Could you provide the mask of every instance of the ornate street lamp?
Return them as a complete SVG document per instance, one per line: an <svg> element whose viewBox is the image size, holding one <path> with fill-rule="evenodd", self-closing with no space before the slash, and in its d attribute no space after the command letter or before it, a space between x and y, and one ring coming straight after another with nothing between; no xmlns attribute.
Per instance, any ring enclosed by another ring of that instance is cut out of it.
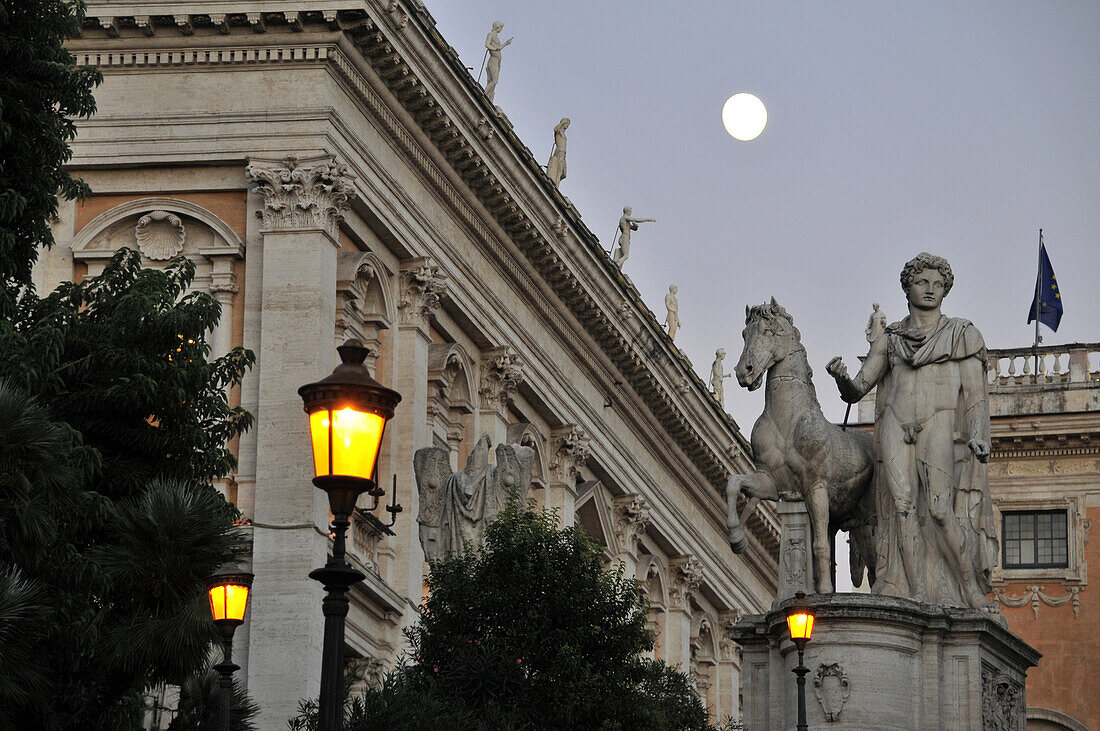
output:
<svg viewBox="0 0 1100 731"><path fill-rule="evenodd" d="M798 649L798 666L792 670L797 676L797 708L798 714L796 731L807 731L805 692L805 677L809 671L803 664L805 647L811 637L815 617L810 607L805 601L805 593L799 590L795 595L795 602L789 609L787 622L791 637Z"/></svg>
<svg viewBox="0 0 1100 731"><path fill-rule="evenodd" d="M248 598L254 575L240 568L234 563L226 562L207 581L209 602L213 621L222 633L223 643L223 661L213 667L220 673L220 702L219 725L220 731L229 731L233 680L232 675L240 667L232 661L233 635L237 626L243 623L247 607Z"/></svg>
<svg viewBox="0 0 1100 731"><path fill-rule="evenodd" d="M342 650L349 603L346 595L350 586L364 579L365 575L350 566L345 559L346 532L358 498L365 491L376 500L385 493L373 480L377 456L386 424L402 396L372 378L363 363L368 351L358 340L350 339L337 349L342 361L328 377L298 389L309 417L315 471L314 485L327 493L332 515L333 551L325 566L311 572L310 577L322 583L327 593L323 601L325 621L319 712L319 731L339 731L342 726ZM400 506L386 508L395 514Z"/></svg>

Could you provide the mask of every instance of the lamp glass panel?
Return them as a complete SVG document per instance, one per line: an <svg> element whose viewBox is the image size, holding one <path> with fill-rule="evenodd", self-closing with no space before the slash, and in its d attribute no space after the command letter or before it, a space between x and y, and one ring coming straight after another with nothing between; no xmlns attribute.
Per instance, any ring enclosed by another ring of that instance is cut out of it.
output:
<svg viewBox="0 0 1100 731"><path fill-rule="evenodd" d="M331 422L329 410L325 409L310 413L310 427L316 476L330 475L329 460L329 431Z"/></svg>
<svg viewBox="0 0 1100 731"><path fill-rule="evenodd" d="M208 592L213 620L217 621L226 619L243 621L246 609L249 587L241 585L222 585L210 588Z"/></svg>
<svg viewBox="0 0 1100 731"><path fill-rule="evenodd" d="M376 414L361 412L348 407L333 412L332 455L332 474L345 475L368 479L372 476L386 419Z"/></svg>
<svg viewBox="0 0 1100 731"><path fill-rule="evenodd" d="M810 639L814 620L814 615L804 612L799 612L788 615L787 620L790 633L792 639Z"/></svg>

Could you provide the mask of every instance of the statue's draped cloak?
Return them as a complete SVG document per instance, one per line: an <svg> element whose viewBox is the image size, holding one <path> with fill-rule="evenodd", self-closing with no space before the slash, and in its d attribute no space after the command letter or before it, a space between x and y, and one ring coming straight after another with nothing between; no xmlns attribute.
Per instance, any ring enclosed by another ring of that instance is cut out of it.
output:
<svg viewBox="0 0 1100 731"><path fill-rule="evenodd" d="M978 585L985 592L991 591L991 573L999 555L986 465L978 460L967 446L972 437L989 443L988 418L983 420L982 433L971 435L961 389L955 414L953 483L954 489L954 516L960 523L973 564ZM883 336L888 338L888 353L914 368L932 364L976 358L981 361L984 375L987 349L980 333L968 320L942 316L936 328L923 335L910 327L908 318L889 326ZM967 596L951 565L948 547L928 509L928 489L922 469L918 469L919 483L916 508L925 558L924 571L925 600L948 605L968 606ZM875 593L911 598L910 586L900 554L896 508L880 464L876 472L876 495L878 507L878 550L877 580L873 588ZM876 403L876 424L885 409L885 394L891 392L892 371L888 371L879 385ZM984 394L986 383L984 376L980 385ZM876 439L876 452L881 454Z"/></svg>

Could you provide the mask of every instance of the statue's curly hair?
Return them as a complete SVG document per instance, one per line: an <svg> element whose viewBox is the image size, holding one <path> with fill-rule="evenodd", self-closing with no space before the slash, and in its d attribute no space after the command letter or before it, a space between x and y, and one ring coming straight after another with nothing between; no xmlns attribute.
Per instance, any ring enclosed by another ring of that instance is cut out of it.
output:
<svg viewBox="0 0 1100 731"><path fill-rule="evenodd" d="M900 280L903 291L908 294L912 281L918 273L927 269L935 269L940 272L944 280L944 297L950 292L954 282L953 272L947 260L942 257L923 252L906 263L900 275Z"/></svg>

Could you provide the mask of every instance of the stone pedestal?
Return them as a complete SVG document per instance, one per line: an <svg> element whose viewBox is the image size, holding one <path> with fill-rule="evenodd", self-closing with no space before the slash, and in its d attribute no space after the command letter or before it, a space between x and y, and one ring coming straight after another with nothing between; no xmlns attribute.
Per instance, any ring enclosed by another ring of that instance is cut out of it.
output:
<svg viewBox="0 0 1100 731"><path fill-rule="evenodd" d="M941 729L979 729L1025 731L1025 677L1027 669L1037 664L1040 654L1006 629L998 616L979 611L937 607L897 598L858 594L811 595L807 599L816 616L812 638L806 648L805 664L809 669L806 688L807 718L810 729L879 729L886 731ZM798 657L785 625L789 599L767 614L749 616L731 628L728 636L743 647L743 711L746 730L754 731L796 728L797 690L793 671Z"/></svg>
<svg viewBox="0 0 1100 731"><path fill-rule="evenodd" d="M771 608L776 608L781 601L794 597L797 591L801 591L807 595L814 594L815 588L812 549L812 538L810 518L804 501L778 501L776 509L781 528L781 538L779 562L780 575L778 585L777 598Z"/></svg>

